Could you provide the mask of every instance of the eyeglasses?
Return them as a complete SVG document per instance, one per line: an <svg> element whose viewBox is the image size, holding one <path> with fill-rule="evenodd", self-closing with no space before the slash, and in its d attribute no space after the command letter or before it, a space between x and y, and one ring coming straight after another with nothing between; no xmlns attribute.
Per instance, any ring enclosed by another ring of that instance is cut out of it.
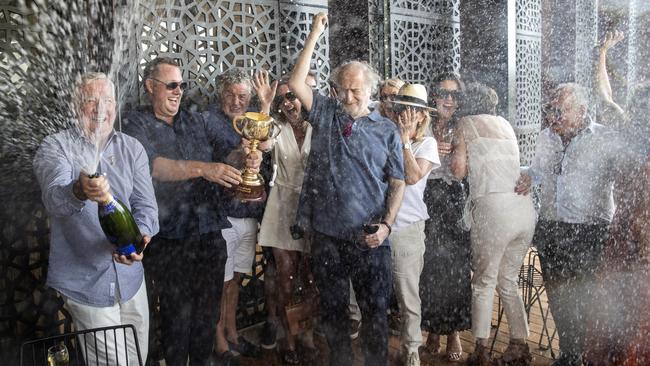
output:
<svg viewBox="0 0 650 366"><path fill-rule="evenodd" d="M293 92L289 91L283 95L283 98L290 102L296 101L297 97Z"/></svg>
<svg viewBox="0 0 650 366"><path fill-rule="evenodd" d="M179 87L180 87L181 90L185 90L187 88L188 84L187 82L174 82L166 83L160 80L153 78L148 78L150 79L158 82L165 85L166 89L172 91L170 90L174 90Z"/></svg>
<svg viewBox="0 0 650 366"><path fill-rule="evenodd" d="M461 94L460 91L456 90L438 89L435 93L436 98L441 99L447 99L450 95L454 100L458 100Z"/></svg>

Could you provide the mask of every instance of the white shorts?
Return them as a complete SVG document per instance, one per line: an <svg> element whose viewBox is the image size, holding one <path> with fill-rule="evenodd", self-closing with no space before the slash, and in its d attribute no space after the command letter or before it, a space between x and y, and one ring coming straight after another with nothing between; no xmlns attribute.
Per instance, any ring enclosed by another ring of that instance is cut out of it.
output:
<svg viewBox="0 0 650 366"><path fill-rule="evenodd" d="M225 267L224 278L224 282L233 279L234 272L243 273L248 273L251 271L255 256L255 248L257 243L258 225L258 220L254 218L239 218L227 217L233 227L222 230L222 235L227 244L227 252L228 256Z"/></svg>

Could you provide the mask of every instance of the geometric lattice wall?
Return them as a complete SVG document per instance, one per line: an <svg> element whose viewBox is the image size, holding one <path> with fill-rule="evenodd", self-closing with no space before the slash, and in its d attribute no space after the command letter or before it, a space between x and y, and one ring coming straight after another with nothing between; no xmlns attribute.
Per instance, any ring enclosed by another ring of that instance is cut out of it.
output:
<svg viewBox="0 0 650 366"><path fill-rule="evenodd" d="M188 95L197 94L208 102L215 102L216 77L224 71L233 67L243 67L252 73L263 68L268 70L273 78L277 78L289 70L308 33L313 15L318 12L327 10L327 1L312 1L307 5L297 5L290 1L263 0L225 1L212 1L205 0L196 2L172 1L162 3L155 1L141 1L136 43L140 50L139 64L141 68L148 61L159 56L171 57L179 60L182 66L183 77L191 83ZM328 51L327 36L321 38L313 64L322 83L329 77ZM143 92L140 86L140 103L145 102Z"/></svg>
<svg viewBox="0 0 650 366"><path fill-rule="evenodd" d="M515 77L516 97L515 116L511 121L518 137L521 164L529 165L532 160L537 136L540 129L541 119L541 9L540 0L516 0L516 73Z"/></svg>
<svg viewBox="0 0 650 366"><path fill-rule="evenodd" d="M417 1L398 0L390 2L390 55L391 75L409 82L425 84L431 91L433 86L432 79L438 74L444 71L460 71L460 25L459 0L447 1L440 0L432 1L421 0Z"/></svg>

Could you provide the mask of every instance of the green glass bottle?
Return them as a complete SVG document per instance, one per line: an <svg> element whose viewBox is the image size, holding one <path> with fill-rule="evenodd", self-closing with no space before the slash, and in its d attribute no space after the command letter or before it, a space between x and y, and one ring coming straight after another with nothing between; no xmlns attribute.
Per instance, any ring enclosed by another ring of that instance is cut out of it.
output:
<svg viewBox="0 0 650 366"><path fill-rule="evenodd" d="M98 214L101 227L108 240L117 247L116 252L121 255L130 256L130 254L135 252L139 255L144 249L143 237L131 213L123 203L112 196L107 202L98 204Z"/></svg>

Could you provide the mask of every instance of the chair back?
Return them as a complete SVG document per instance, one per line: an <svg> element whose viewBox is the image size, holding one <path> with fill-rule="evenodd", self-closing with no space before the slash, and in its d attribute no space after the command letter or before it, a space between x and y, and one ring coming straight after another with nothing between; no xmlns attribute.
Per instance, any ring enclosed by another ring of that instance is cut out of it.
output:
<svg viewBox="0 0 650 366"><path fill-rule="evenodd" d="M69 355L69 366L121 365L128 366L143 366L142 358L137 337L137 333L134 326L129 324L76 331L27 341L22 344L20 352L20 366L41 366L48 365L48 348L58 344L63 344L67 347ZM127 338L131 338L135 345L135 351L129 350ZM137 365L129 361L134 359L133 356L137 356ZM109 349L118 351L109 353ZM118 358L118 354L123 357ZM87 360L85 355L89 355Z"/></svg>

